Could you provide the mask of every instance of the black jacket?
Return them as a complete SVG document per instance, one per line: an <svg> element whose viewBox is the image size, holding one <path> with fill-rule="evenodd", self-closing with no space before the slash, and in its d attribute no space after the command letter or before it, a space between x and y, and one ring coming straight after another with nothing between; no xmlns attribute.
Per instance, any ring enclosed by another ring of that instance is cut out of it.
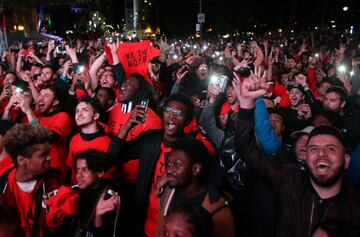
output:
<svg viewBox="0 0 360 237"><path fill-rule="evenodd" d="M159 157L161 144L163 137L163 130L150 130L141 134L134 140L130 142L114 137L110 145L108 153L115 158L115 157L122 162L139 157L139 174L136 186L135 206L136 220L136 226L137 228L135 236L143 236L144 230L144 225L149 204L148 204L150 192L152 179L154 175L156 164Z"/></svg>
<svg viewBox="0 0 360 237"><path fill-rule="evenodd" d="M279 204L276 231L276 236L280 237L285 236L299 237L310 236L317 226L326 222L331 222L339 224L346 224L352 231L357 231L353 236L359 236L360 222L360 195L351 188L343 181L341 192L334 197L327 199L321 199L311 185L308 174L300 170L296 164L284 164L273 159L265 154L257 147L254 135L254 110L241 109L236 124L235 138L237 147L242 156L247 164L257 172L261 178L273 188L277 200Z"/></svg>

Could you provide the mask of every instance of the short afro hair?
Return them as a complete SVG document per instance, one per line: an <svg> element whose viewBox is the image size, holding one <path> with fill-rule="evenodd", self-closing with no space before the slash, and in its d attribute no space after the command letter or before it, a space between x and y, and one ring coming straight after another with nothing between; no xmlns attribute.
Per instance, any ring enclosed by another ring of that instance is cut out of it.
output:
<svg viewBox="0 0 360 237"><path fill-rule="evenodd" d="M205 237L212 236L213 226L213 221L210 213L205 209L199 205L197 204L192 203L188 203L183 205L177 206L169 213L167 218L166 221L170 218L168 217L178 214L182 215L187 223L192 227L190 230L194 235L194 236L201 237Z"/></svg>
<svg viewBox="0 0 360 237"><path fill-rule="evenodd" d="M4 145L5 149L8 153L12 159L15 165L17 165L17 156L21 155L28 158L32 156L32 155L36 150L36 145L43 144L49 144L51 139L52 135L51 131L47 128L40 125L22 124L17 124L9 130L6 133L4 137Z"/></svg>
<svg viewBox="0 0 360 237"><path fill-rule="evenodd" d="M94 172L100 173L101 172L106 172L111 166L112 168L112 163L110 159L108 158L106 153L93 149L89 149L84 151L75 154L74 163L74 167L76 167L76 164L78 160L85 160L87 164L88 169L89 169Z"/></svg>
<svg viewBox="0 0 360 237"><path fill-rule="evenodd" d="M190 122L194 117L194 105L190 98L186 95L181 93L177 94L174 94L167 98L167 99L164 104L164 107L167 107L170 102L178 102L184 105L185 105L186 109L185 114L185 118L186 122Z"/></svg>

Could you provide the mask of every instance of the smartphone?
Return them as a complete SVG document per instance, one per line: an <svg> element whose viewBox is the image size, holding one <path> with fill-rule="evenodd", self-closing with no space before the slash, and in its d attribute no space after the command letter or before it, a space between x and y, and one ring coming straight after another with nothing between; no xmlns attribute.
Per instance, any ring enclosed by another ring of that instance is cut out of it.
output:
<svg viewBox="0 0 360 237"><path fill-rule="evenodd" d="M55 41L53 40L49 40L49 44L52 46L56 45L55 44Z"/></svg>
<svg viewBox="0 0 360 237"><path fill-rule="evenodd" d="M11 89L12 84L8 81L5 83L5 88L4 88L7 92L7 93L11 95L12 91L12 87Z"/></svg>
<svg viewBox="0 0 360 237"><path fill-rule="evenodd" d="M108 36L110 37L106 37L106 41L108 44L112 44L115 43L115 38L112 36Z"/></svg>
<svg viewBox="0 0 360 237"><path fill-rule="evenodd" d="M141 100L140 103L141 107L142 106L145 113L147 112L149 100ZM145 122L145 118L139 117L135 118L140 122L143 123Z"/></svg>
<svg viewBox="0 0 360 237"><path fill-rule="evenodd" d="M76 70L76 74L80 74L84 73L85 69L85 66L83 65L79 65Z"/></svg>
<svg viewBox="0 0 360 237"><path fill-rule="evenodd" d="M223 75L213 75L210 79L212 84L218 85L222 93L224 92L227 84L228 78L227 76Z"/></svg>
<svg viewBox="0 0 360 237"><path fill-rule="evenodd" d="M19 48L11 48L10 51L12 53L19 53L20 49L19 51Z"/></svg>
<svg viewBox="0 0 360 237"><path fill-rule="evenodd" d="M20 96L21 92L22 94L23 89L19 87L16 87L15 92L16 94L14 95Z"/></svg>
<svg viewBox="0 0 360 237"><path fill-rule="evenodd" d="M188 65L184 65L186 66L183 66L183 68L181 68L179 73L182 74L183 74L188 70L189 66Z"/></svg>

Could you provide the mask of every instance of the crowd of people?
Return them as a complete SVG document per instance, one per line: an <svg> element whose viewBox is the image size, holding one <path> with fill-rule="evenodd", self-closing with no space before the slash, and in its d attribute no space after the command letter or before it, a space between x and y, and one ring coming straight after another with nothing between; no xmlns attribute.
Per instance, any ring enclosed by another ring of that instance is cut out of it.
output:
<svg viewBox="0 0 360 237"><path fill-rule="evenodd" d="M185 39L132 40L125 42L111 35L97 39L55 40L15 42L2 54L0 65L0 236L44 237L49 236L145 236L149 237L184 236L200 237L305 236L311 237L330 236L360 236L360 41L355 35L324 32L307 32L283 36L267 34L249 37L219 38L209 40Z"/></svg>

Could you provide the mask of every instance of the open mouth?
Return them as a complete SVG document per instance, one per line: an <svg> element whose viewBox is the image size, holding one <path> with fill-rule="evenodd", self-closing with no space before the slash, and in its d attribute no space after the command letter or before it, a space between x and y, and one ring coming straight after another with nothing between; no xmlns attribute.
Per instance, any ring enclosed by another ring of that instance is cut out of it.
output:
<svg viewBox="0 0 360 237"><path fill-rule="evenodd" d="M329 162L325 161L320 161L316 163L315 166L315 167L318 171L323 172L328 171L326 170L330 169L330 165Z"/></svg>
<svg viewBox="0 0 360 237"><path fill-rule="evenodd" d="M169 121L166 123L166 127L167 126L169 130L172 130L176 128L176 124L173 122Z"/></svg>

